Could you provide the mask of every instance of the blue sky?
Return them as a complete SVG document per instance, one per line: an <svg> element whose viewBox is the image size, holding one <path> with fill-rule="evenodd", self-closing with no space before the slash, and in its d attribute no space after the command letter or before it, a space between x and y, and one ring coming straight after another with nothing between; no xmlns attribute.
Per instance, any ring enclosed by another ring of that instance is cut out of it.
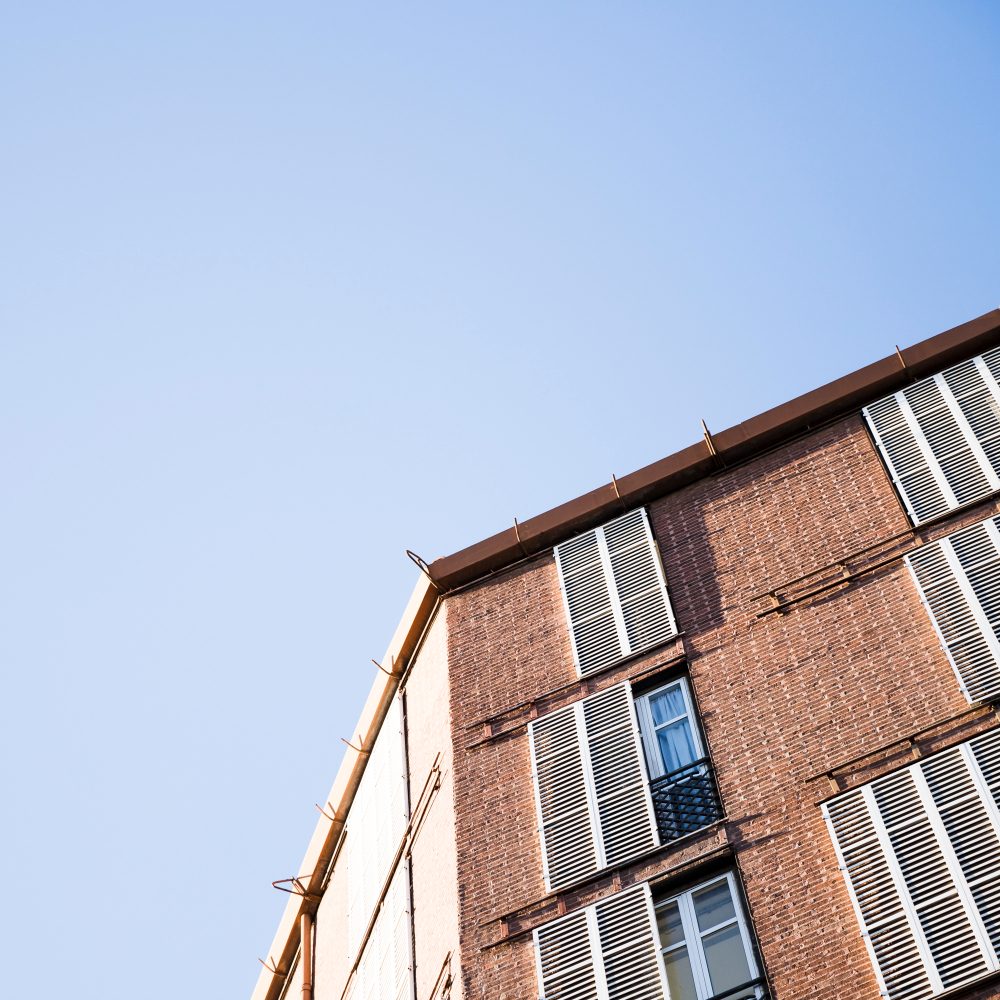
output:
<svg viewBox="0 0 1000 1000"><path fill-rule="evenodd" d="M0 41L2 159L0 273L0 661L4 668L2 879L6 993L96 998L249 995L285 899L268 882L294 873L375 669L415 579L404 548L432 560L697 440L701 417L717 430L1000 304L1000 60L1000 10L991 2L791 4L195 4L175 3L31 4L6 10Z"/></svg>

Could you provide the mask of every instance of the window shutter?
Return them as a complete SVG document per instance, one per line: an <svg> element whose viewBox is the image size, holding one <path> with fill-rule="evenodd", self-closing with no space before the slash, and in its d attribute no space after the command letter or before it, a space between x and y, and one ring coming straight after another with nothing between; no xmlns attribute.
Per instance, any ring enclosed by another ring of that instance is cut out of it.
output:
<svg viewBox="0 0 1000 1000"><path fill-rule="evenodd" d="M408 865L404 862L397 869L380 909L371 933L366 943L348 993L348 1000L412 1000L412 968Z"/></svg>
<svg viewBox="0 0 1000 1000"><path fill-rule="evenodd" d="M659 843L629 684L620 684L529 723L530 746L546 884L549 889L565 886L653 847Z"/></svg>
<svg viewBox="0 0 1000 1000"><path fill-rule="evenodd" d="M961 689L972 704L1000 697L1000 548L999 519L994 518L961 530L936 542L925 545L905 557L923 602L929 613L958 678Z"/></svg>
<svg viewBox="0 0 1000 1000"><path fill-rule="evenodd" d="M1000 944L1000 811L1000 730L993 731L833 799L822 806L838 858L883 994L893 1000L918 1000L950 990L1000 968L997 948Z"/></svg>
<svg viewBox="0 0 1000 1000"><path fill-rule="evenodd" d="M556 547L555 553L577 667L581 676L594 672L624 657L655 645L675 635L677 631L665 584L658 551L650 529L645 509L641 508Z"/></svg>
<svg viewBox="0 0 1000 1000"><path fill-rule="evenodd" d="M348 953L351 960L355 958L371 918L381 889L390 872L390 868L408 821L407 786L399 699L394 699L380 728L348 815L346 846L348 890Z"/></svg>
<svg viewBox="0 0 1000 1000"><path fill-rule="evenodd" d="M668 994L649 887L643 884L534 930L537 970L541 1000L664 1000Z"/></svg>
<svg viewBox="0 0 1000 1000"><path fill-rule="evenodd" d="M917 383L864 409L865 416L893 480L914 523L918 523L1000 490L1000 348Z"/></svg>
<svg viewBox="0 0 1000 1000"><path fill-rule="evenodd" d="M588 785L585 741L575 706L570 706L529 724L532 763L545 879L548 887L568 884L600 868L597 833Z"/></svg>

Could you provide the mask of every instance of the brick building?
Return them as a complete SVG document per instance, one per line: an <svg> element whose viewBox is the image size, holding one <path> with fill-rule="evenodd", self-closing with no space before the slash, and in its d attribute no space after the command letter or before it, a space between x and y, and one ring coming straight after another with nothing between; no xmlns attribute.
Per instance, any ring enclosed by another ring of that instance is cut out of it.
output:
<svg viewBox="0 0 1000 1000"><path fill-rule="evenodd" d="M935 996L1000 997L1000 733L992 706L1000 685L1000 313L995 311L854 373L426 567L388 651L299 873L253 999L326 1000L654 1000L919 998Z"/></svg>

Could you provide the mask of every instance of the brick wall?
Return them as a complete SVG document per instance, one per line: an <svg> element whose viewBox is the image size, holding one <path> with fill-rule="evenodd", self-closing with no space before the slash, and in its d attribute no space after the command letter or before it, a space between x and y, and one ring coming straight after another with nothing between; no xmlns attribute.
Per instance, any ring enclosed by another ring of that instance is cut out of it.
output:
<svg viewBox="0 0 1000 1000"><path fill-rule="evenodd" d="M899 555L914 539L886 542L909 525L859 417L846 418L737 468L720 472L649 506L682 637L586 682L576 679L554 561L548 553L447 598L463 973L468 998L524 1000L538 996L530 927L623 886L694 865L727 849L735 856L776 1000L861 1000L878 997L877 986L817 803L834 791L822 772L968 709ZM684 654L728 815L725 824L702 832L570 895L545 898L526 730L527 719L674 660ZM899 750L841 774L841 788L868 780L909 759ZM925 742L928 750L972 735L982 720L944 727ZM932 539L994 512L995 504L937 526L923 536ZM868 572L802 600L816 585L862 567ZM781 600L795 599L784 612L767 613L775 587ZM966 996L998 996L996 983ZM851 555L844 569L826 569Z"/></svg>

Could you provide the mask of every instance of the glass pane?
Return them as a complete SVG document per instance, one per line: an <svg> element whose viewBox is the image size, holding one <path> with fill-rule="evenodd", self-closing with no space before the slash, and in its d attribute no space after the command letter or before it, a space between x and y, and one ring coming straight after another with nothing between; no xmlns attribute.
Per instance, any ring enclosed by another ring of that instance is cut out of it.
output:
<svg viewBox="0 0 1000 1000"><path fill-rule="evenodd" d="M657 908L656 913L660 939L663 947L666 948L684 941L684 934L678 906L675 901L664 906Z"/></svg>
<svg viewBox="0 0 1000 1000"><path fill-rule="evenodd" d="M744 983L752 978L738 924L733 924L725 928L710 934L702 939L703 950L709 971L713 993L718 994Z"/></svg>
<svg viewBox="0 0 1000 1000"><path fill-rule="evenodd" d="M685 719L657 731L657 737L665 770L668 773L683 767L696 759L694 744L688 719Z"/></svg>
<svg viewBox="0 0 1000 1000"><path fill-rule="evenodd" d="M698 1000L698 997L687 949L683 948L664 956L670 1000Z"/></svg>
<svg viewBox="0 0 1000 1000"><path fill-rule="evenodd" d="M700 931L704 931L725 921L733 918L736 914L732 900L728 881L725 879L693 894L694 906Z"/></svg>
<svg viewBox="0 0 1000 1000"><path fill-rule="evenodd" d="M649 702L654 724L659 725L682 714L686 714L686 708L681 687L677 685L664 690L651 696Z"/></svg>

